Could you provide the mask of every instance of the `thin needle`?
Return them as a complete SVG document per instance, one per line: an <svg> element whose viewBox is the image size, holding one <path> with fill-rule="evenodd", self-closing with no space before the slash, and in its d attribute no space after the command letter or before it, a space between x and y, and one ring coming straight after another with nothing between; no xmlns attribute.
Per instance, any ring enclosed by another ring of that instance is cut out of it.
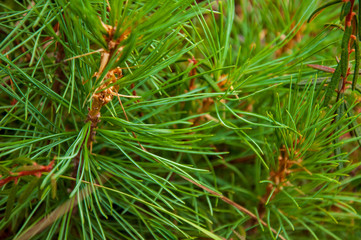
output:
<svg viewBox="0 0 361 240"><path fill-rule="evenodd" d="M87 53L80 55L69 58L64 60L64 62L74 59L90 55L95 53L104 51L104 49L102 48L97 50L96 50L92 52Z"/></svg>

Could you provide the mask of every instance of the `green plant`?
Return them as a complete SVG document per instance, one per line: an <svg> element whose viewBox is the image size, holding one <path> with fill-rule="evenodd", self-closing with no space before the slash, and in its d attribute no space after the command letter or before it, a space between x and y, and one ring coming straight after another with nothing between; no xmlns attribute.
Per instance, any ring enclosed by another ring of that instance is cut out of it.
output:
<svg viewBox="0 0 361 240"><path fill-rule="evenodd" d="M4 239L243 239L299 239L315 238L356 239L361 235L358 226L360 222L359 177L359 138L358 110L359 26L353 11L357 6L353 0L330 2L318 9L317 0L289 1L208 1L150 0L130 1L38 0L1 4L0 45L1 93L0 148L0 236ZM305 23L326 7L339 8L343 1L340 22L345 23L344 28L334 20L338 13L320 14L317 22ZM336 68L328 67L336 54L342 54ZM346 89L349 75L353 76L353 91ZM348 67L354 55L354 75ZM319 27L331 22L322 32ZM341 42L338 31L344 31Z"/></svg>

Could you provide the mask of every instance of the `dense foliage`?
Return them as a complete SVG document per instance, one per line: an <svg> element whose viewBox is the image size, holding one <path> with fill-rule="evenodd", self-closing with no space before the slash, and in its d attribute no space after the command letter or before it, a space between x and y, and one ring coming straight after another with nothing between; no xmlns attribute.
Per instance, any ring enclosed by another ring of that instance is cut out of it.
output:
<svg viewBox="0 0 361 240"><path fill-rule="evenodd" d="M321 1L313 0L233 0L205 1L183 0L91 0L31 0L25 1L3 1L0 5L0 114L0 239L320 239L361 239L360 220L360 153L361 139L358 120L361 111L359 104L361 88L358 84L360 54L359 45L361 28L358 1L352 0Z"/></svg>

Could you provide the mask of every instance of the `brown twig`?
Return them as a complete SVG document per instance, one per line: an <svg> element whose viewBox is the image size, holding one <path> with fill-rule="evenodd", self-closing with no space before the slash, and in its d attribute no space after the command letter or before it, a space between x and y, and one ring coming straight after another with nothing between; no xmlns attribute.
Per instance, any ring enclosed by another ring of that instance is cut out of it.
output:
<svg viewBox="0 0 361 240"><path fill-rule="evenodd" d="M193 66L189 74L189 76L193 76L196 75L196 67L193 65L196 65L198 62L194 57L193 55L192 59L188 59L188 60L191 66L192 64ZM195 83L195 78L192 78L190 82L189 90L194 90L196 88Z"/></svg>
<svg viewBox="0 0 361 240"><path fill-rule="evenodd" d="M41 173L50 172L53 168L55 160L55 156L54 158L47 166L39 165L35 162L34 161L33 166L24 166L19 168L20 171L16 172L9 172L10 176L0 180L0 186L2 186L6 184L11 181L14 181L15 184L17 184L19 178L23 176L34 176L39 177L43 174ZM1 174L0 176L1 178Z"/></svg>

